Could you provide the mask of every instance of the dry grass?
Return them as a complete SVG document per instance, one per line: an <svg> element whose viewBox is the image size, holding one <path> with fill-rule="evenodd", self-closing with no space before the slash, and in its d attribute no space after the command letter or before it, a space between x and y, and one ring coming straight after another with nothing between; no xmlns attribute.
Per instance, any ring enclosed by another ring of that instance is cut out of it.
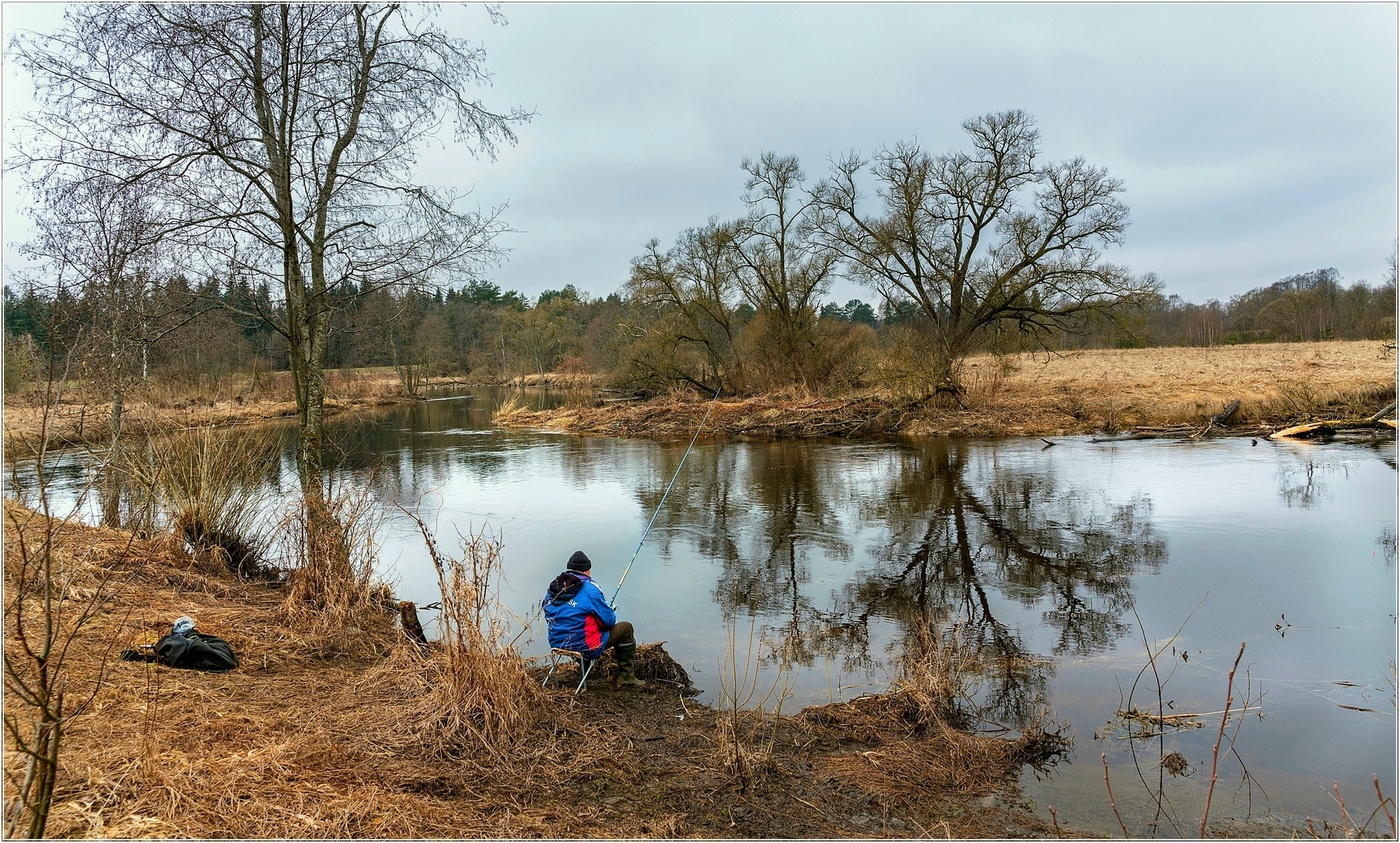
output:
<svg viewBox="0 0 1400 843"><path fill-rule="evenodd" d="M1239 422L1284 424L1307 415L1334 411L1352 418L1372 414L1395 396L1397 358L1378 341L1223 346L1208 348L1165 348L1076 352L1060 357L1021 355L1001 393L1024 397L1031 404L1051 403L1072 417L1098 422L1113 417L1121 430L1136 425L1190 424L1203 421L1237 398L1241 401Z"/></svg>
<svg viewBox="0 0 1400 843"><path fill-rule="evenodd" d="M364 636L366 627L383 635L391 624L388 612L393 602L391 592L376 580L377 561L375 535L382 521L372 495L373 483L364 483L355 488L347 484L329 487L322 502L299 496L284 519L280 529L292 553L282 608L287 621L315 639L316 652L323 656L372 653L378 650L377 636Z"/></svg>
<svg viewBox="0 0 1400 843"><path fill-rule="evenodd" d="M447 659L437 646L424 654L396 630L369 615L346 619L364 646L329 651L316 630L289 621L283 585L238 580L212 561L190 558L176 541L71 525L57 530L55 550L94 583L117 575L127 585L80 639L71 664L76 676L97 677L111 649L152 642L181 614L233 644L242 665L228 674L210 674L116 661L91 707L73 722L64 739L58 789L47 833L59 837L330 838L623 837L834 837L917 834L921 828L952 836L979 837L1049 833L1036 817L985 811L975 803L988 789L1014 786L1006 742L947 733L936 738L964 768L906 799L902 784L933 747L901 746L903 735L891 708L881 727L875 705L865 712L869 734L889 742L868 746L833 714L776 718L764 732L772 753L761 783L748 795L727 781L715 749L716 713L659 684L641 693L598 682L576 698L569 683L540 690L541 668L522 672L523 660L503 648L497 676L513 676L506 689L529 712L492 746L462 729L447 754L435 717L469 718L474 702L441 689ZM648 679L685 680L685 672L655 643L639 649L638 673ZM863 751L877 752L893 781L832 779ZM855 821L873 811L891 819L884 832ZM41 517L18 509L16 518ZM18 539L7 528L6 547ZM471 623L472 608L457 616ZM7 768L19 761L7 750Z"/></svg>
<svg viewBox="0 0 1400 843"><path fill-rule="evenodd" d="M707 426L707 434L771 438L881 435L1044 436L1126 431L1138 427L1201 424L1234 400L1242 402L1234 424L1280 427L1306 420L1365 418L1395 398L1396 354L1378 341L1362 341L1185 348L1088 351L1059 355L975 356L964 367L967 409L942 408L879 394L819 399L780 395L718 402ZM534 412L517 408L496 415L497 423L621 435L684 436L693 432L707 406L704 400L669 397L645 402Z"/></svg>
<svg viewBox="0 0 1400 843"><path fill-rule="evenodd" d="M126 399L123 421L123 435L153 435L178 429L272 421L295 421L296 412L289 373L261 375L255 385L249 376L236 376L213 383L154 384L134 390ZM68 384L63 402L50 409L49 448L76 446L102 447L111 439L109 398L81 383ZM357 411L413 400L405 394L393 369L328 371L326 409L328 415ZM4 447L9 458L37 453L44 409L41 395L21 392L4 396Z"/></svg>
<svg viewBox="0 0 1400 843"><path fill-rule="evenodd" d="M268 526L259 521L259 513L271 503L270 494L260 481L280 449L280 442L266 430L232 432L206 426L173 432L121 450L110 467L126 477L145 503L135 508L160 517L143 519L142 527L151 528L156 524L169 525L199 551L222 554L228 567L246 577L270 573L265 556L271 543Z"/></svg>
<svg viewBox="0 0 1400 843"><path fill-rule="evenodd" d="M459 759L483 753L504 761L531 733L538 723L544 692L511 644L511 624L494 592L500 573L500 540L479 532L461 537L462 553L458 558L441 552L427 526L418 521L437 574L440 592L439 637L426 664L430 681L422 696L425 705L403 728L435 758Z"/></svg>

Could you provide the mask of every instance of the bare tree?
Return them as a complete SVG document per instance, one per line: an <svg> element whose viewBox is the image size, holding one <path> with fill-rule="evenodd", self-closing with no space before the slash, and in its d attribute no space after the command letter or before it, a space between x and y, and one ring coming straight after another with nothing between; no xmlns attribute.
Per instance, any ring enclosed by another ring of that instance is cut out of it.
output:
<svg viewBox="0 0 1400 843"><path fill-rule="evenodd" d="M747 175L744 199L750 214L735 225L734 246L742 270L737 275L742 291L761 317L759 327L765 333L771 357L784 361L790 368L788 374L794 384L808 385L811 364L822 365L816 330L818 297L829 289L839 256L816 232L812 224L813 199L802 189L804 175L795 156L781 156L765 151L757 161L746 159L741 164Z"/></svg>
<svg viewBox="0 0 1400 843"><path fill-rule="evenodd" d="M95 677L73 670L69 657L77 657L81 648L94 646L91 627L124 586L124 580L79 557L80 551L60 545L59 534L81 509L82 490L67 517L59 519L51 509L48 446L54 411L62 401L72 357L56 352L57 345L50 347L45 377L40 432L33 441L20 436L20 447L34 449L32 477L21 482L18 465L12 465L10 488L19 491L18 500L4 503L4 611L3 686L6 699L3 718L7 754L13 752L18 764L6 764L3 830L5 838L43 838L61 769L60 758L65 728L87 708L102 687L111 640L103 645L103 660ZM50 325L49 337L69 326ZM19 502L24 499L38 509L29 509Z"/></svg>
<svg viewBox="0 0 1400 843"><path fill-rule="evenodd" d="M451 270L463 278L497 258L494 236L504 229L496 212L461 211L457 195L414 183L418 150L450 117L458 139L475 152L493 156L497 141L514 142L511 125L530 116L523 112L495 113L467 95L468 88L488 81L482 49L433 27L430 7L350 4L87 4L69 6L64 29L51 36L17 38L12 55L33 74L41 104L23 143L21 161L33 172L62 167L148 184L195 257L274 282L283 295L274 312L255 312L287 341L300 424L299 469L307 496L321 498L325 356L334 310L347 294L422 283Z"/></svg>
<svg viewBox="0 0 1400 843"><path fill-rule="evenodd" d="M703 392L712 393L724 382L734 386L742 377L734 346L740 326L736 311L738 262L733 245L734 228L711 219L706 226L685 230L671 249L662 253L658 240L649 241L644 254L633 259L627 290L630 299L644 307L657 309L661 317L660 332L667 341L703 354L703 372L686 366L683 357L673 371L662 373L665 377L690 383Z"/></svg>
<svg viewBox="0 0 1400 843"><path fill-rule="evenodd" d="M878 151L869 163L852 154L834 163L831 176L816 188L819 226L830 244L849 261L854 277L869 284L893 304L911 300L919 310L931 353L933 391L959 396L958 367L986 329L1001 323L1043 340L1054 330L1073 327L1071 320L1097 310L1110 311L1116 305L1156 289L1151 278L1134 279L1125 268L1102 262L1100 249L1120 242L1129 211L1116 197L1123 185L1079 158L1051 164L1037 163L1041 143L1032 118L1020 110L975 117L962 125L972 142L972 150L932 157L911 141ZM858 186L868 164L881 207L870 212Z"/></svg>
<svg viewBox="0 0 1400 843"><path fill-rule="evenodd" d="M38 200L29 207L37 235L23 247L28 255L49 264L52 283L75 292L85 302L92 327L90 340L99 381L106 384L110 401L110 423L113 442L120 442L125 393L135 369L145 332L144 291L154 274L155 252L159 237L151 220L149 202L135 189L110 178L89 177L76 180L51 178L37 185Z"/></svg>
<svg viewBox="0 0 1400 843"><path fill-rule="evenodd" d="M139 185L128 185L109 177L74 177L71 171L55 170L31 186L36 199L27 209L34 222L35 236L21 247L26 254L46 265L37 275L45 280L38 283L53 290L67 289L77 297L86 325L89 381L105 390L109 403L110 438L103 458L106 480L103 498L104 523L117 527L119 506L113 456L123 448L122 431L126 397L132 382L144 374L144 361L151 345L179 326L151 307L161 233L152 215L152 206Z"/></svg>

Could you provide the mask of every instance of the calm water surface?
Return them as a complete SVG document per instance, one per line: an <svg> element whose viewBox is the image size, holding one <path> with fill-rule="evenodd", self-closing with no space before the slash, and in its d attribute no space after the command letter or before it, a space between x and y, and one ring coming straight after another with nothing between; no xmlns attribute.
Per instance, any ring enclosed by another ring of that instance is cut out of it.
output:
<svg viewBox="0 0 1400 843"><path fill-rule="evenodd" d="M1119 811L1134 836L1195 836L1231 666L1244 643L1233 706L1247 695L1252 713L1229 721L1234 751L1223 747L1211 818L1339 820L1334 781L1355 818L1375 809L1374 774L1388 796L1396 793L1396 444L1292 444L1236 440L1097 443L1073 436L1050 448L1036 439L853 443L847 442L697 443L618 594L619 616L635 623L642 641L663 641L713 704L722 692L719 676L732 647L760 664L759 696L772 686L788 689L785 711L886 689L907 635L931 625L959 638L982 659L967 706L987 722L1015 730L1045 715L1068 724L1075 752L1049 772L1024 776L1026 796L1043 816L1053 804L1062 824L1119 836L1103 783L1106 754ZM501 393L483 389L469 397L447 396L336 429L343 473L379 467L379 498L386 511L381 567L402 598L426 604L439 598L421 537L396 503L420 514L445 550L457 549L456 534L486 530L503 542L502 602L523 618L531 617L545 586L575 549L587 552L604 593L611 596L688 444L490 428L490 412ZM1130 704L1155 710L1159 687L1168 713L1202 713L1201 726L1135 742L1114 712ZM543 622L535 617L524 652L545 653ZM1185 776L1163 773L1159 759L1175 752L1188 764ZM1145 670L1149 645L1163 651L1155 673ZM283 484L292 487L290 451L283 461Z"/></svg>

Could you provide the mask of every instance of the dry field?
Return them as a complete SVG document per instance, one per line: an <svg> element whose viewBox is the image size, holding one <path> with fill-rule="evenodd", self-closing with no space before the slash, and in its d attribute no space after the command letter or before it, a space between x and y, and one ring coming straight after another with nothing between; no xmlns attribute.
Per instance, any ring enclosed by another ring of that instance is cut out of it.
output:
<svg viewBox="0 0 1400 843"><path fill-rule="evenodd" d="M1071 352L1061 355L977 356L968 361L964 372L965 408L932 402L916 403L880 393L837 398L786 395L717 402L705 427L711 434L761 437L921 435L1036 436L1126 432L1140 426L1201 425L1236 399L1241 402L1233 425L1277 428L1314 419L1351 420L1368 417L1396 398L1396 356L1378 341ZM692 432L709 405L703 399L689 396L538 412L515 409L497 416L502 425L547 427L620 435L684 436Z"/></svg>
<svg viewBox="0 0 1400 843"><path fill-rule="evenodd" d="M1395 397L1397 355L1378 341L1344 342L1221 346L1210 348L1166 348L1075 352L1061 357L1022 355L1000 387L992 386L987 404L1018 397L1082 421L1107 422L1113 416L1119 430L1135 425L1186 424L1203 421L1237 398L1242 404L1236 422L1283 425L1312 415L1348 418L1371 415ZM979 368L995 368L995 361L984 358L973 362Z"/></svg>

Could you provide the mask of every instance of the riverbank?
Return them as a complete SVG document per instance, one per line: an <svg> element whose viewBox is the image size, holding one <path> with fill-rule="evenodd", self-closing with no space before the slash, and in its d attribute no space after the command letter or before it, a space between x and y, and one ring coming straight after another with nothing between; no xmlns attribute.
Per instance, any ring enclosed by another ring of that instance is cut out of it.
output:
<svg viewBox="0 0 1400 843"><path fill-rule="evenodd" d="M920 404L879 393L830 398L802 395L774 395L718 400L705 427L708 435L754 438L920 436L1038 436L1126 432L1138 426L1201 424L1237 399L1242 403L1230 423L1280 428L1303 421L1366 418L1396 398L1396 353L1377 341L1086 351L1060 355L976 356L967 365L965 408ZM233 380L217 388L165 389L155 394L134 390L126 404L123 427L130 435L208 425L218 426L296 420L288 374L263 375L257 384ZM635 401L607 400L577 403L542 413L516 407L495 417L501 426L537 427L626 436L691 436L709 403L696 396ZM7 395L3 409L3 441L7 458L32 455L42 440L49 447L104 447L111 437L108 405L70 390L69 397L45 410L39 395ZM366 412L411 401L392 369L328 373L327 417ZM507 385L588 391L597 379L573 373L519 377ZM465 387L464 382L441 378L427 387Z"/></svg>
<svg viewBox="0 0 1400 843"><path fill-rule="evenodd" d="M807 396L769 396L709 402L697 396L632 402L616 401L544 411L510 408L495 417L498 424L514 427L534 427L628 436L680 437L692 434L707 410L706 435L765 438L913 436L1043 436L1125 432L1147 426L1202 425L1237 400L1241 403L1229 422L1235 426L1278 429L1306 421L1363 419L1383 409L1396 395L1396 356L1379 341L1342 342L1083 351L1059 355L978 356L967 361L965 407L912 402L880 393L832 399Z"/></svg>
<svg viewBox="0 0 1400 843"><path fill-rule="evenodd" d="M74 576L68 611L104 588L111 596L67 653L69 700L96 695L65 729L48 837L321 838L642 838L1051 837L1058 829L1035 815L1016 793L1016 776L1041 749L1032 741L973 736L930 718L920 701L896 692L779 716L742 713L734 717L685 697L674 683L663 648L654 644L637 669L650 688L625 692L612 685L606 660L587 691L576 697L568 680L539 692L543 666L536 662L519 697L532 706L525 726L507 742L445 752L423 736L452 713L432 707L437 654L420 655L385 614L347 627L317 630L287 607L281 586L236 580L212 560L195 558L170 540L66 523L51 530L57 561ZM116 660L117 651L156 640L181 614L193 617L199 630L227 638L240 658L240 668L219 675ZM29 545L50 533L43 518L8 501L5 512L5 558L14 560L22 533ZM7 738L6 772L23 777L23 763ZM17 656L12 614L7 611L6 654ZM26 719L14 693L5 695L6 714Z"/></svg>
<svg viewBox="0 0 1400 843"><path fill-rule="evenodd" d="M269 422L296 422L297 412L289 374L262 375L255 383L245 376L215 385L133 387L125 401L122 426L124 434L137 436L197 427L222 427ZM43 395L35 392L6 396L3 411L3 441L7 458L20 458L36 454L41 443L49 450L72 447L104 448L111 440L110 404L106 399L87 395L76 385L66 389L58 401L46 404ZM328 372L325 411L327 417L366 412L417 400L407 395L393 370L358 370Z"/></svg>

